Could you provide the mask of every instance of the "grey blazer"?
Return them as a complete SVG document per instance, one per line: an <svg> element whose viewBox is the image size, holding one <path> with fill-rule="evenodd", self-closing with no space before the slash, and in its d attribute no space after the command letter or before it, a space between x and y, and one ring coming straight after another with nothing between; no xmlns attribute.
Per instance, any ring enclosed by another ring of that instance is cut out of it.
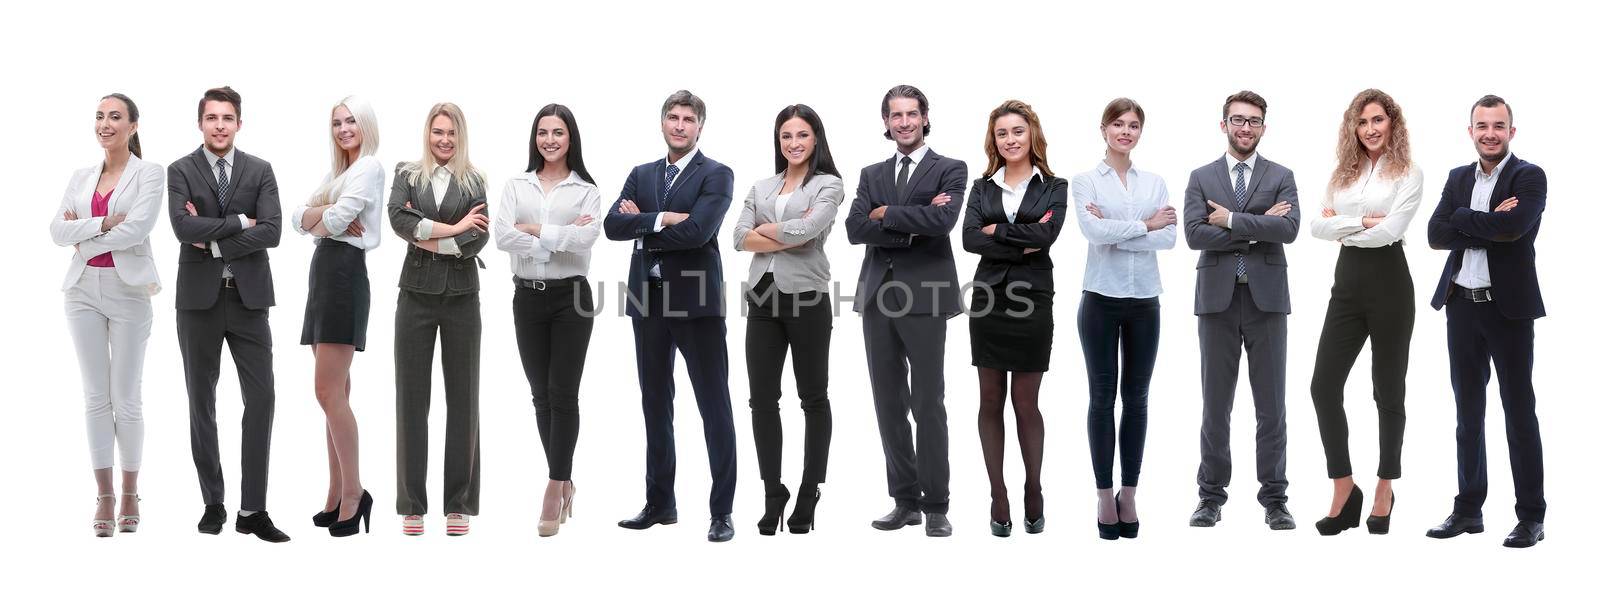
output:
<svg viewBox="0 0 1600 589"><path fill-rule="evenodd" d="M1185 194L1184 219L1186 241L1190 248L1201 251L1197 266L1194 311L1195 315L1222 312L1230 306L1236 286L1235 253L1243 253L1250 294L1258 309L1265 312L1290 313L1290 305L1284 244L1293 242L1297 236L1300 219L1300 209L1293 174L1289 169L1261 157L1252 173L1243 211L1234 211L1230 230L1206 223L1211 208L1206 201L1210 200L1231 208L1235 200L1231 175L1226 162L1226 156L1191 172ZM1264 214L1275 202L1286 201L1293 206L1288 214L1281 217Z"/></svg>
<svg viewBox="0 0 1600 589"><path fill-rule="evenodd" d="M407 162L397 166L387 208L391 227L398 236L409 244L399 282L400 289L426 294L456 295L474 293L479 290L478 270L483 264L476 256L488 242L488 231L473 229L454 237L460 251L460 256L433 253L414 245L417 227L423 219L449 224L460 221L475 206L486 203L485 188L481 178L476 190L470 193L453 177L442 198L435 198L430 181L424 180L419 187L412 184L412 176L416 173ZM404 207L409 200L414 208Z"/></svg>
<svg viewBox="0 0 1600 589"><path fill-rule="evenodd" d="M777 252L756 253L752 260L746 290L753 288L776 258L773 268L774 282L780 292L791 294L812 291L829 292L830 266L823 247L843 200L842 181L839 177L819 172L798 188L783 210L775 210L777 197L785 179L783 173L756 182L745 200L742 212L733 232L733 242L736 250L743 251L743 242L750 231L765 223L781 223L778 236L780 242L795 247Z"/></svg>
<svg viewBox="0 0 1600 589"><path fill-rule="evenodd" d="M179 249L176 307L181 310L201 310L213 308L218 297L223 267L226 262L234 276L239 296L247 309L264 309L275 305L274 288L267 250L279 245L281 233L281 207L273 169L268 162L236 149L226 210L221 210L216 177L202 148L168 165L168 212L175 234L182 245ZM216 241L222 257L214 257L209 250L192 247L190 243L205 243ZM242 227L236 217L239 213L256 219L256 225L247 229ZM189 216L184 203L192 203L197 210L198 216Z"/></svg>

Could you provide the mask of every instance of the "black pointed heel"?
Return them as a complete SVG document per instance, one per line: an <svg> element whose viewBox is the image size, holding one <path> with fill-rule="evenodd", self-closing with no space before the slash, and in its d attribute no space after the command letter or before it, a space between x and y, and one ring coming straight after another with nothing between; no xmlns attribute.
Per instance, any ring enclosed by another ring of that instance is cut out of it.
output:
<svg viewBox="0 0 1600 589"><path fill-rule="evenodd" d="M361 524L365 523L365 531L370 533L370 519L373 499L369 492L363 491L357 512L352 518L345 520L340 520L332 524L329 528L330 535L334 537L344 537L359 534L362 530Z"/></svg>
<svg viewBox="0 0 1600 589"><path fill-rule="evenodd" d="M314 525L317 527L327 528L337 521L337 517L341 506L338 503L331 511L319 512L313 516L312 520Z"/></svg>

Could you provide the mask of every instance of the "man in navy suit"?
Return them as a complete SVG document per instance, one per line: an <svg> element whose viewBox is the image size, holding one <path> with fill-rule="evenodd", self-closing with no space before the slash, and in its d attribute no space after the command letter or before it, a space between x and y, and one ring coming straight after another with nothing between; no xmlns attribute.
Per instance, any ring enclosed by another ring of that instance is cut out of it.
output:
<svg viewBox="0 0 1600 589"><path fill-rule="evenodd" d="M1430 247L1450 251L1431 304L1436 309L1445 308L1451 377L1457 408L1458 491L1450 517L1426 534L1438 539L1484 531L1482 511L1488 488L1484 428L1487 384L1492 363L1499 385L1506 426L1519 522L1503 543L1508 547L1530 547L1543 539L1544 502L1542 448L1532 383L1534 320L1545 315L1535 268L1535 242L1546 200L1547 180L1542 169L1510 154L1509 144L1515 135L1511 109L1502 98L1488 94L1473 105L1469 130L1479 158L1476 163L1451 170L1440 202L1427 225Z"/></svg>
<svg viewBox="0 0 1600 589"><path fill-rule="evenodd" d="M646 477L648 502L636 517L618 522L623 528L638 529L677 522L674 486L676 463L673 428L674 350L683 354L702 420L712 478L708 540L722 543L734 535L730 518L736 477L736 443L728 384L728 360L721 263L716 235L731 203L733 175L730 169L698 152L697 141L707 113L702 99L683 89L668 97L661 109L661 130L669 151L664 159L634 167L603 224L608 239L635 242L629 274L626 314L633 319L637 362L647 440Z"/></svg>

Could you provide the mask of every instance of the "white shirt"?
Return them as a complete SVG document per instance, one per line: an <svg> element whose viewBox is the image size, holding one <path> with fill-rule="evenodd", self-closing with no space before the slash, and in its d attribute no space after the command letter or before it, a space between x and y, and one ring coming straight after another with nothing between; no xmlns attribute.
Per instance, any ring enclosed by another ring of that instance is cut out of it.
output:
<svg viewBox="0 0 1600 589"><path fill-rule="evenodd" d="M1042 176L1036 165L1030 175L1025 178L1014 187L1006 185L1004 181L1005 171L1003 167L990 177L991 181L1001 189L1001 195L1002 207L1008 222L1014 223L1016 214L1031 182L1036 177Z"/></svg>
<svg viewBox="0 0 1600 589"><path fill-rule="evenodd" d="M1079 227L1089 244L1084 279L1084 290L1115 298L1148 298L1160 296L1162 289L1155 251L1174 248L1177 236L1177 224L1169 225L1153 232L1147 231L1143 220L1169 204L1169 195L1163 178L1135 167L1128 169L1125 187L1114 168L1101 161L1095 169L1075 175L1070 181L1071 193ZM1086 208L1091 202L1101 211L1103 218L1095 218Z"/></svg>
<svg viewBox="0 0 1600 589"><path fill-rule="evenodd" d="M368 155L357 159L340 177L336 191L338 195L332 206L323 212L321 223L333 235L328 238L354 245L365 250L375 249L379 245L382 226L382 218L385 171L375 156ZM311 205L303 204L294 209L289 225L298 233L310 234L300 226L302 218ZM363 227L363 234L359 237L351 236L344 233L348 226L358 219Z"/></svg>
<svg viewBox="0 0 1600 589"><path fill-rule="evenodd" d="M910 157L912 160L906 173L908 186L911 177L913 177L917 167L927 154L930 148L925 144L920 147L909 154L901 153L897 148L894 152L893 159L894 164L893 171L891 178L891 184L897 179L903 166L901 162L903 157Z"/></svg>
<svg viewBox="0 0 1600 589"><path fill-rule="evenodd" d="M442 203L451 181L451 172L447 167L437 166L430 179L431 192L437 205ZM436 243L439 254L452 255L460 258L461 252L454 237L438 239ZM435 221L430 219L423 219L417 224L414 235L417 240L425 240L432 239L432 234L435 228Z"/></svg>
<svg viewBox="0 0 1600 589"><path fill-rule="evenodd" d="M1236 195L1239 189L1239 182L1241 182L1247 191L1253 176L1253 172L1258 162L1258 154L1254 152L1246 159L1241 162L1233 156L1232 152L1225 152L1225 158L1228 168L1227 172L1230 183L1230 187ZM1227 226L1231 231L1233 212L1240 208L1236 198L1230 196L1229 201L1221 204L1230 211L1227 217ZM1235 168L1242 162L1245 166L1242 180L1238 180ZM1247 200L1250 195L1246 192Z"/></svg>
<svg viewBox="0 0 1600 589"><path fill-rule="evenodd" d="M1462 264L1453 280L1456 284L1466 288L1489 288L1491 284L1486 252L1483 248L1469 248L1463 252ZM1475 181L1472 192L1471 209L1480 212L1490 212L1489 202L1499 178L1509 158L1504 158L1486 175L1482 170L1481 165L1475 165L1474 170Z"/></svg>
<svg viewBox="0 0 1600 589"><path fill-rule="evenodd" d="M1375 165L1369 159L1365 161L1360 176L1349 186L1332 191L1324 200L1323 207L1334 209L1335 217L1323 217L1318 210L1314 215L1308 214L1311 234L1316 238L1341 242L1342 246L1370 248L1382 247L1403 241L1403 237L1422 200L1422 171L1414 164L1402 178L1390 178L1381 172L1389 157L1384 154ZM1363 226L1362 217L1372 215L1384 215L1384 219L1369 229Z"/></svg>
<svg viewBox="0 0 1600 589"><path fill-rule="evenodd" d="M221 175L217 164L219 160L226 162L222 165L227 169L230 187L234 179L234 158L235 150L231 148L223 157L216 156L211 150L202 148L202 152L205 156L212 174L220 187L221 183ZM212 240L209 244L209 249L212 255L217 258L222 258L222 254L217 242ZM247 216L243 214L236 215L242 228L246 229L250 227ZM233 274L229 265L225 263L222 273L222 278L231 278Z"/></svg>
<svg viewBox="0 0 1600 589"><path fill-rule="evenodd" d="M567 278L586 275L589 268L592 248L600 233L602 204L600 192L573 171L546 195L536 173L528 172L513 177L506 182L499 205L499 212L492 220L497 247L510 254L513 273L519 278L541 280ZM516 224L536 223L542 226L538 237L517 230ZM589 215L595 221L582 227L571 224L581 215Z"/></svg>
<svg viewBox="0 0 1600 589"><path fill-rule="evenodd" d="M788 193L780 194L775 197L774 211L777 218L781 219L782 215L793 195L793 191ZM780 256L771 256L766 272L774 272L776 262Z"/></svg>

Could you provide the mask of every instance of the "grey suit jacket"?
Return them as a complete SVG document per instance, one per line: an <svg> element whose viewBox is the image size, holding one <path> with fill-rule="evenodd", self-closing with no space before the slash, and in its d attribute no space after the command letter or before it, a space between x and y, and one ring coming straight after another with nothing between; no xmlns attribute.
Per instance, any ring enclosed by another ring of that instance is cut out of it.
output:
<svg viewBox="0 0 1600 589"><path fill-rule="evenodd" d="M1290 313L1290 305L1284 244L1294 242L1298 232L1300 211L1293 174L1289 169L1261 157L1251 175L1244 211L1233 211L1231 230L1209 224L1207 218L1212 209L1205 201L1210 200L1232 209L1235 201L1232 176L1223 157L1191 172L1185 194L1184 219L1186 241L1191 249L1201 251L1197 266L1194 313L1198 315L1224 311L1230 306L1236 286L1235 253L1243 253L1250 293L1258 309L1265 312ZM1279 217L1264 214L1275 202L1286 201L1293 206L1287 215Z"/></svg>
<svg viewBox="0 0 1600 589"><path fill-rule="evenodd" d="M396 169L387 208L391 229L409 244L399 282L400 289L426 294L456 295L474 293L479 290L478 270L483 263L476 256L488 242L488 232L475 228L453 237L460 250L460 256L433 253L416 246L416 229L424 218L436 223L451 224L458 222L475 206L486 203L486 190L482 181L470 192L453 177L442 198L435 198L430 181L424 179L418 187L412 184L412 177L416 172L410 163L401 163ZM404 206L409 200L413 208ZM487 207L481 212L488 214Z"/></svg>
<svg viewBox="0 0 1600 589"><path fill-rule="evenodd" d="M782 251L756 253L752 260L746 289L754 287L769 267L773 265L774 282L780 292L791 294L812 291L829 292L830 266L824 251L824 246L843 200L842 180L832 174L818 173L800 186L790 198L783 210L776 210L777 197L783 185L784 173L758 181L751 189L733 233L734 248L743 251L744 238L757 226L768 223L779 223L778 242L796 246Z"/></svg>
<svg viewBox="0 0 1600 589"><path fill-rule="evenodd" d="M175 235L180 243L176 301L176 308L182 310L200 310L213 308L220 290L224 262L230 268L243 305L252 309L264 309L275 305L274 288L267 249L279 246L281 231L281 207L274 173L268 162L236 150L228 189L227 208L221 209L216 178L202 147L168 166L168 212ZM222 257L214 257L209 249L195 248L194 243L206 244L216 241ZM237 217L240 213L257 221L253 227L243 228ZM199 215L190 217L184 203L192 203Z"/></svg>
<svg viewBox="0 0 1600 589"><path fill-rule="evenodd" d="M893 270L893 281L902 284L910 306L906 309L879 309L916 315L935 315L948 318L960 313L960 286L949 236L958 223L967 185L967 167L962 161L943 157L930 150L908 180L905 195L895 191L896 159L892 158L867 166L861 172L857 192L844 222L850 243L867 245L858 281L854 310L861 312L874 303L887 275ZM883 204L888 206L883 220L870 220L870 211ZM953 200L944 206L932 206L931 200L942 192Z"/></svg>

